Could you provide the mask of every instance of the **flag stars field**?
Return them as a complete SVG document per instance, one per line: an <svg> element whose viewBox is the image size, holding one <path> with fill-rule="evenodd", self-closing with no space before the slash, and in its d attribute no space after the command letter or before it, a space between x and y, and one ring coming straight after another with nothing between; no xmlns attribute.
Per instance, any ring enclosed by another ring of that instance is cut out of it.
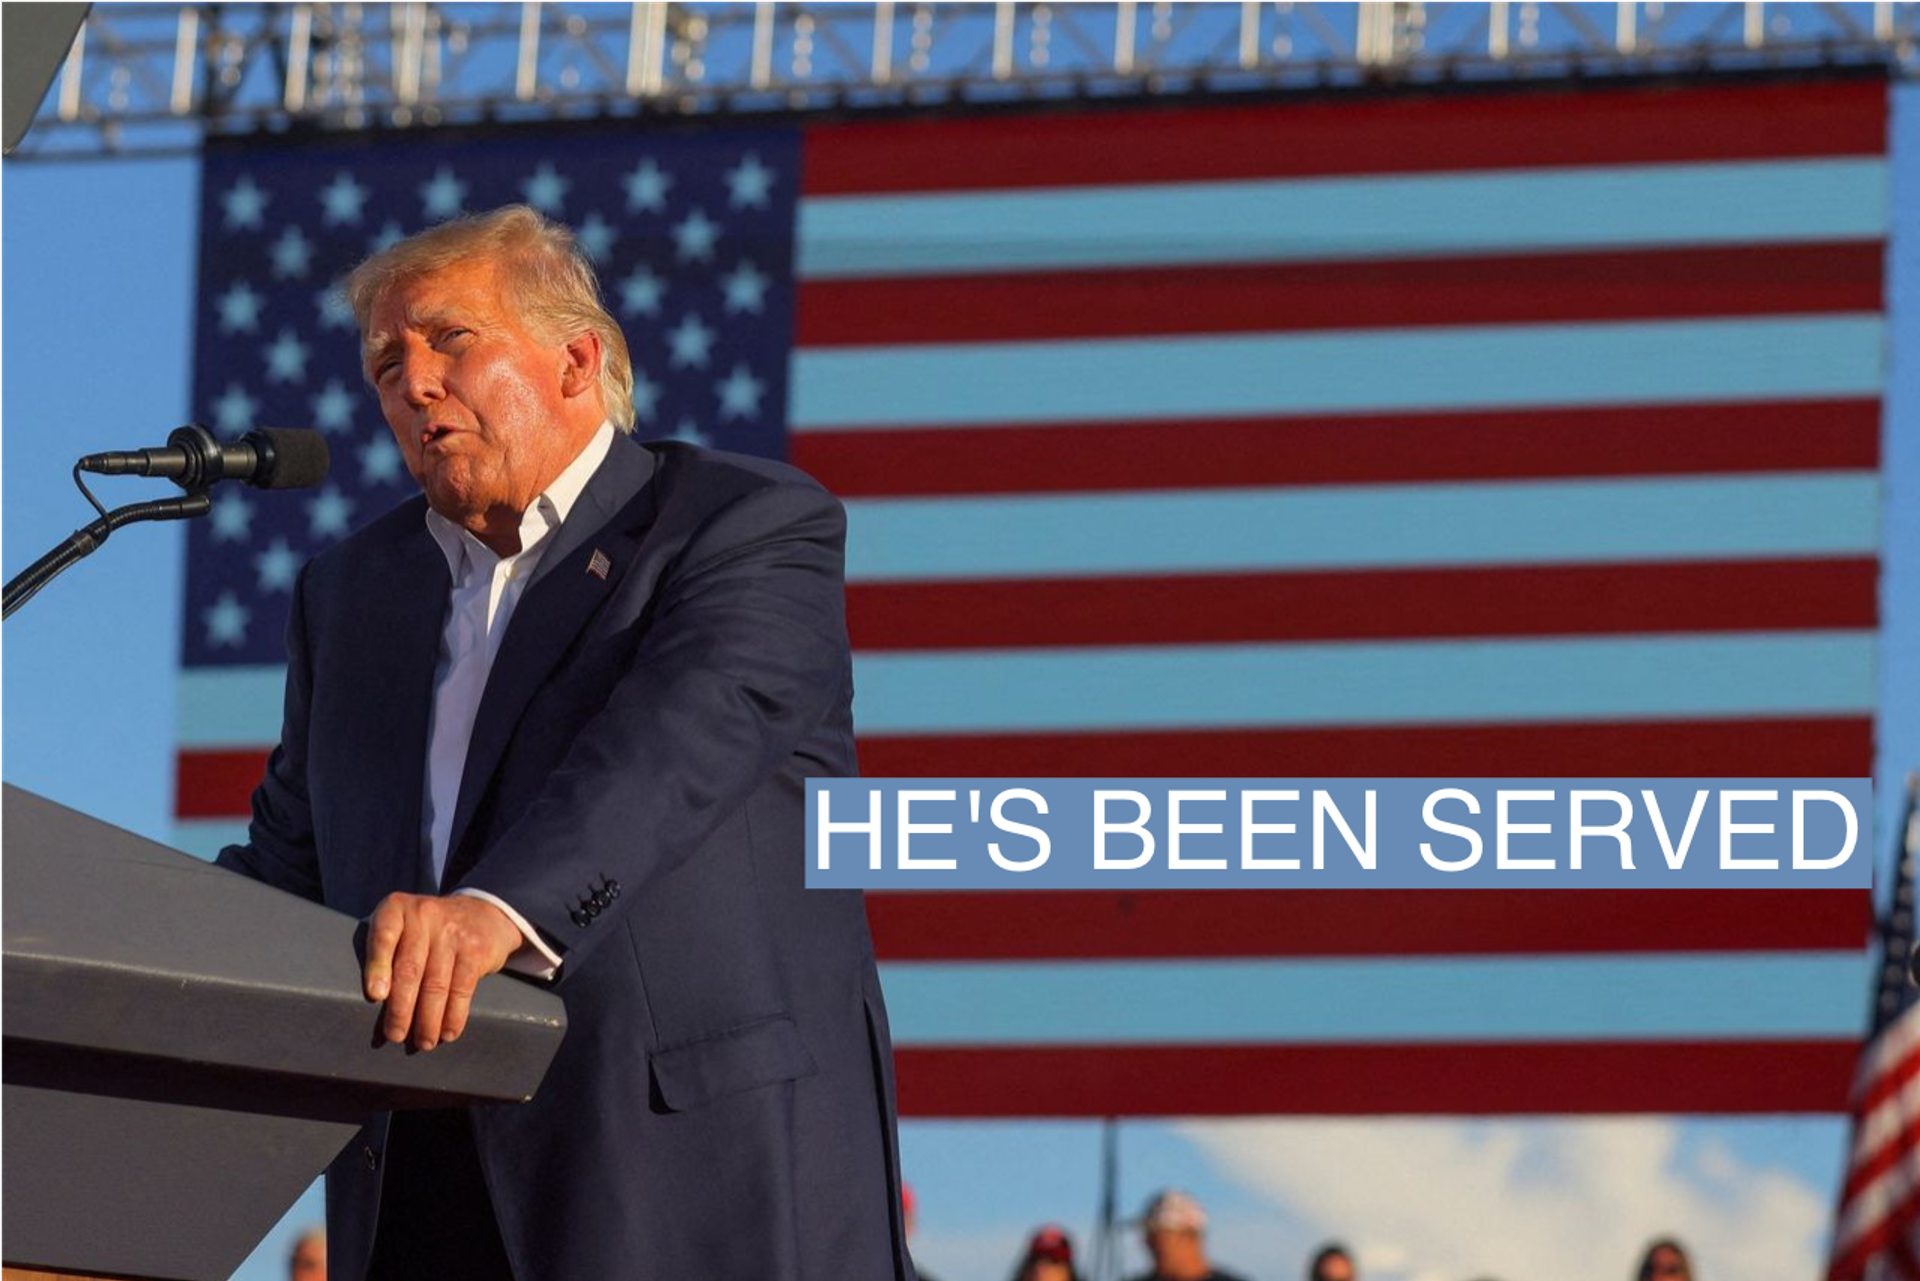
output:
<svg viewBox="0 0 1920 1281"><path fill-rule="evenodd" d="M760 314L764 310L766 293L771 283L770 278L753 264L751 260L743 259L721 280L726 310L729 314L738 313Z"/></svg>
<svg viewBox="0 0 1920 1281"><path fill-rule="evenodd" d="M256 330L265 299L244 281L237 281L215 302L219 312L221 329L226 333L251 332Z"/></svg>
<svg viewBox="0 0 1920 1281"><path fill-rule="evenodd" d="M594 263L604 265L611 259L614 243L618 236L617 230L597 212L589 213L576 229L577 240L581 248Z"/></svg>
<svg viewBox="0 0 1920 1281"><path fill-rule="evenodd" d="M342 171L319 194L323 210L323 224L329 226L341 226L360 223L363 217L363 209L369 195L368 189L354 180L350 173Z"/></svg>
<svg viewBox="0 0 1920 1281"><path fill-rule="evenodd" d="M322 489L319 495L308 501L309 531L314 538L339 538L348 534L355 503L333 484Z"/></svg>
<svg viewBox="0 0 1920 1281"><path fill-rule="evenodd" d="M678 223L673 226L671 234L675 242L677 257L683 261L707 262L712 259L721 229L702 209L696 206Z"/></svg>
<svg viewBox="0 0 1920 1281"><path fill-rule="evenodd" d="M337 378L330 378L319 393L311 397L309 402L316 425L322 432L330 434L351 431L356 399Z"/></svg>
<svg viewBox="0 0 1920 1281"><path fill-rule="evenodd" d="M224 225L230 230L248 229L257 230L263 228L265 209L271 197L257 185L250 175L243 175L221 198L224 209Z"/></svg>
<svg viewBox="0 0 1920 1281"><path fill-rule="evenodd" d="M564 204L566 195L572 184L571 180L564 177L548 162L542 162L537 169L520 187L527 204L555 218L564 217Z"/></svg>
<svg viewBox="0 0 1920 1281"><path fill-rule="evenodd" d="M269 378L277 382L294 382L305 381L308 348L291 329L283 329L272 344L265 349Z"/></svg>
<svg viewBox="0 0 1920 1281"><path fill-rule="evenodd" d="M227 435L239 435L252 428L259 403L239 384L229 384L226 390L213 404L216 422L221 432Z"/></svg>
<svg viewBox="0 0 1920 1281"><path fill-rule="evenodd" d="M274 277L282 279L304 277L309 272L314 250L312 244L298 226L289 224L270 248Z"/></svg>
<svg viewBox="0 0 1920 1281"><path fill-rule="evenodd" d="M259 591L290 593L303 558L296 553L285 538L275 538L267 549L254 557Z"/></svg>
<svg viewBox="0 0 1920 1281"><path fill-rule="evenodd" d="M773 171L765 166L754 152L748 152L737 167L729 171L726 177L730 204L736 208L766 209L775 175Z"/></svg>
<svg viewBox="0 0 1920 1281"><path fill-rule="evenodd" d="M671 363L675 368L704 367L709 363L715 333L696 313L688 312L677 326L665 336L671 352Z"/></svg>
<svg viewBox="0 0 1920 1281"><path fill-rule="evenodd" d="M673 183L672 176L660 168L653 158L648 157L624 178L628 212L643 212L664 213L667 207L667 194Z"/></svg>
<svg viewBox="0 0 1920 1281"><path fill-rule="evenodd" d="M630 315L658 316L667 285L648 265L641 263L620 282L623 312Z"/></svg>
<svg viewBox="0 0 1920 1281"><path fill-rule="evenodd" d="M204 611L203 618L209 643L217 647L237 647L245 643L251 613L230 590L222 593L213 606Z"/></svg>
<svg viewBox="0 0 1920 1281"><path fill-rule="evenodd" d="M437 168L432 179L417 188L423 209L423 217L429 221L443 220L460 214L469 189L469 184L462 182L450 166L442 165Z"/></svg>

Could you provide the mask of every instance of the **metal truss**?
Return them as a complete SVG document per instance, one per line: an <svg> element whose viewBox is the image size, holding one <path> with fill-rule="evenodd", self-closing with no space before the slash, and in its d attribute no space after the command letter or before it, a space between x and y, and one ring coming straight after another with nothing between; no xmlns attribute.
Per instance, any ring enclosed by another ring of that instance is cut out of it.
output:
<svg viewBox="0 0 1920 1281"><path fill-rule="evenodd" d="M1907 75L1920 66L1920 3L1681 3L1643 2L1281 3L770 3L403 3L95 5L17 158L148 154L195 149L205 136L232 132L401 128L501 120L926 108L985 102L1319 89L1337 86L1881 64Z"/></svg>

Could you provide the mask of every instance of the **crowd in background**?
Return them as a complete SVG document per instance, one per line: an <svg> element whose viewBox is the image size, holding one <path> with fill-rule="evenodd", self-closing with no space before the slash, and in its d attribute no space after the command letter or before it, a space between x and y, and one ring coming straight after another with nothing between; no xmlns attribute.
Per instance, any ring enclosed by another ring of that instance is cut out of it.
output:
<svg viewBox="0 0 1920 1281"><path fill-rule="evenodd" d="M1208 1253L1205 1238L1207 1215L1197 1200L1183 1191L1168 1189L1155 1195L1132 1226L1137 1228L1153 1266L1128 1281L1245 1281L1240 1274L1214 1264ZM1060 1224L1048 1223L1033 1231L1011 1272L1011 1281L1087 1281L1077 1266L1072 1238ZM1658 1238L1645 1248L1632 1281L1693 1281L1692 1264L1682 1244L1671 1238ZM1308 1281L1361 1281L1355 1252L1341 1242L1327 1242L1313 1253L1302 1274ZM910 1237L917 1208L910 1188L906 1190L906 1217ZM922 1269L920 1281L939 1281ZM1476 1277L1472 1281L1500 1281L1491 1277Z"/></svg>
<svg viewBox="0 0 1920 1281"><path fill-rule="evenodd" d="M1213 1265L1205 1246L1206 1213L1195 1197L1171 1188L1155 1195L1135 1224L1154 1266L1132 1277L1128 1281L1245 1281L1241 1274ZM1050 1222L1032 1232L1011 1273L1012 1281L1088 1281L1078 1268L1072 1238L1062 1226ZM1682 1244L1671 1238L1659 1238L1646 1247L1632 1281L1693 1281L1691 1262ZM1316 1250L1302 1272L1307 1281L1361 1281L1354 1252L1342 1243L1330 1242ZM299 1238L289 1260L289 1281L324 1281L326 1266L324 1233L316 1227ZM904 1189L904 1216L911 1237L918 1207L911 1186ZM940 1281L922 1269L919 1281ZM1491 1277L1477 1277L1472 1281L1501 1281Z"/></svg>

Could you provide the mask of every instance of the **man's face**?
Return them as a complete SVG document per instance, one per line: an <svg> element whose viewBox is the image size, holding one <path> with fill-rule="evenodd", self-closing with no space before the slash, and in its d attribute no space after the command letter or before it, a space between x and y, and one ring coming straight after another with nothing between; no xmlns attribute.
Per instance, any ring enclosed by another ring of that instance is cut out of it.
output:
<svg viewBox="0 0 1920 1281"><path fill-rule="evenodd" d="M292 1281L324 1281L327 1270L325 1241L310 1235L299 1242L291 1258L289 1271Z"/></svg>
<svg viewBox="0 0 1920 1281"><path fill-rule="evenodd" d="M367 371L409 471L421 485L434 509L449 519L475 530L488 521L513 524L585 442L562 427L563 385L568 377L569 357L565 343L541 341L521 324L502 292L499 269L483 259L459 264L432 275L400 281L380 295L368 317Z"/></svg>
<svg viewBox="0 0 1920 1281"><path fill-rule="evenodd" d="M1351 1260L1343 1254L1331 1254L1320 1262L1315 1272L1314 1281L1353 1281L1354 1271Z"/></svg>

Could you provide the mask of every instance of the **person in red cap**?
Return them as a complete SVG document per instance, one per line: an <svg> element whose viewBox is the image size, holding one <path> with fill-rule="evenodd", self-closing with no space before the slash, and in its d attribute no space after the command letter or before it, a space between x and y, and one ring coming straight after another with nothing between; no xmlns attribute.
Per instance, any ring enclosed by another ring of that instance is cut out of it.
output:
<svg viewBox="0 0 1920 1281"><path fill-rule="evenodd" d="M1145 1246L1154 1261L1152 1270L1137 1277L1132 1281L1243 1281L1237 1275L1214 1268L1207 1257L1203 1240L1207 1217L1197 1200L1185 1192L1166 1189L1150 1201L1140 1222Z"/></svg>
<svg viewBox="0 0 1920 1281"><path fill-rule="evenodd" d="M1056 1224L1047 1224L1036 1230L1028 1242L1023 1257L1013 1276L1013 1281L1080 1281L1080 1276L1074 1269L1072 1244L1064 1229Z"/></svg>

